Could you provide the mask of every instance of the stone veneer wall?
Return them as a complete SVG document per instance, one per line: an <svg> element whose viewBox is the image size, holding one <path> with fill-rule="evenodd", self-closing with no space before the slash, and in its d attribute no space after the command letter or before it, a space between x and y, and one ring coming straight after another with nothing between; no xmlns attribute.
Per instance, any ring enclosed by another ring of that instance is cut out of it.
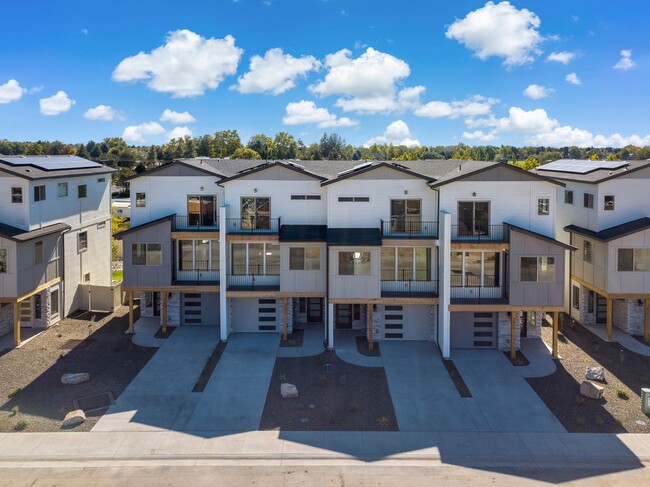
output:
<svg viewBox="0 0 650 487"><path fill-rule="evenodd" d="M593 312L591 313L588 312L588 303L589 289L583 286L580 286L579 301L580 310L579 311L580 320L581 324L589 326L596 324L596 300L597 298L594 294Z"/></svg>
<svg viewBox="0 0 650 487"><path fill-rule="evenodd" d="M534 323L529 323L527 329L527 338L541 338L542 325L543 313L539 312L535 312L535 318Z"/></svg>
<svg viewBox="0 0 650 487"><path fill-rule="evenodd" d="M613 300L613 325L631 335L635 335L639 336L643 334L643 304L639 305L637 299L621 300Z"/></svg>
<svg viewBox="0 0 650 487"><path fill-rule="evenodd" d="M287 307L288 311L287 316L287 333L290 334L293 332L294 317L292 311L295 311L293 298L287 298ZM284 299L277 299L278 306L277 307L278 311L277 320L278 325L279 323L278 329L280 333L283 333L284 321Z"/></svg>
<svg viewBox="0 0 650 487"><path fill-rule="evenodd" d="M13 332L13 304L9 303L0 305L0 337L8 334Z"/></svg>
<svg viewBox="0 0 650 487"><path fill-rule="evenodd" d="M381 340L383 337L382 333L383 323L384 306L378 304L373 311L373 321L372 325L373 341ZM367 336L369 336L369 330L367 330Z"/></svg>
<svg viewBox="0 0 650 487"><path fill-rule="evenodd" d="M153 306L146 306L146 297L147 293L145 292L141 292L140 295L140 316L145 317L152 317L153 315Z"/></svg>
<svg viewBox="0 0 650 487"><path fill-rule="evenodd" d="M180 293L172 293L167 302L167 325L176 327L180 326L181 322L180 317L181 301L180 297L181 297ZM161 307L162 305L162 299L161 301Z"/></svg>
<svg viewBox="0 0 650 487"><path fill-rule="evenodd" d="M498 349L502 351L510 351L511 331L511 318L507 312L498 312ZM520 335L521 329L521 323L522 313L518 311L516 319L516 349L519 350L521 345Z"/></svg>

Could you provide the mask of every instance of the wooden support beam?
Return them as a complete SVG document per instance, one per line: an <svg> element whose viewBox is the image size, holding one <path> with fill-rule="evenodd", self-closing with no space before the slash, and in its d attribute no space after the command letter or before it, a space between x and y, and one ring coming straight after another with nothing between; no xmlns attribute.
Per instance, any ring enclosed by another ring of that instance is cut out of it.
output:
<svg viewBox="0 0 650 487"><path fill-rule="evenodd" d="M643 341L646 343L650 343L650 319L649 315L650 307L650 300L644 298L644 324Z"/></svg>
<svg viewBox="0 0 650 487"><path fill-rule="evenodd" d="M129 326L128 330L130 334L134 332L134 320L133 299L133 291L129 291L128 296L129 294Z"/></svg>
<svg viewBox="0 0 650 487"><path fill-rule="evenodd" d="M559 314L557 311L552 314L553 325L552 346L552 354L553 358L558 358L558 343L559 321Z"/></svg>
<svg viewBox="0 0 650 487"><path fill-rule="evenodd" d="M515 360L516 356L516 311L511 311L511 334L510 353L510 357Z"/></svg>
<svg viewBox="0 0 650 487"><path fill-rule="evenodd" d="M13 306L13 317L14 335L13 340L14 346L18 347L21 343L20 315L20 304L17 300Z"/></svg>
<svg viewBox="0 0 650 487"><path fill-rule="evenodd" d="M162 292L161 294L162 300L161 304L161 308L162 332L165 333L167 332L167 309L168 293L166 292Z"/></svg>
<svg viewBox="0 0 650 487"><path fill-rule="evenodd" d="M287 341L288 337L288 298L284 297L286 298L283 298L283 341Z"/></svg>
<svg viewBox="0 0 650 487"><path fill-rule="evenodd" d="M368 346L371 351L374 349L373 338L373 305L372 303L368 303L367 307L368 307L367 317L368 321Z"/></svg>
<svg viewBox="0 0 650 487"><path fill-rule="evenodd" d="M606 335L607 341L612 341L613 327L613 299L606 299Z"/></svg>

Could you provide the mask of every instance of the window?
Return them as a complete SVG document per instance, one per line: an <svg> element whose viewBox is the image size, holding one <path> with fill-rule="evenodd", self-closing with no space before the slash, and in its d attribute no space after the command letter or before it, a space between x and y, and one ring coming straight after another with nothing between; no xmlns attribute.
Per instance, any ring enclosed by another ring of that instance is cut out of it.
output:
<svg viewBox="0 0 650 487"><path fill-rule="evenodd" d="M192 226L215 226L217 219L217 197L214 195L187 195L187 202L188 224ZM146 206L146 194L142 193L145 200L144 206Z"/></svg>
<svg viewBox="0 0 650 487"><path fill-rule="evenodd" d="M51 297L51 317L55 317L59 315L59 289L54 289L56 290L52 290Z"/></svg>
<svg viewBox="0 0 650 487"><path fill-rule="evenodd" d="M386 281L416 280L423 281L431 281L431 248L425 247L382 247L381 252L381 280Z"/></svg>
<svg viewBox="0 0 650 487"><path fill-rule="evenodd" d="M78 235L78 252L86 251L88 246L88 241L87 232L83 231L85 232L80 232Z"/></svg>
<svg viewBox="0 0 650 487"><path fill-rule="evenodd" d="M370 202L370 197L354 196L356 197L348 196L346 197L338 197L338 201L341 202Z"/></svg>
<svg viewBox="0 0 650 487"><path fill-rule="evenodd" d="M564 200L565 204L573 205L574 203L574 192L571 190L565 190L564 193Z"/></svg>
<svg viewBox="0 0 650 487"><path fill-rule="evenodd" d="M541 216L549 215L550 213L550 200L547 198L539 198L538 201L538 215L543 215Z"/></svg>
<svg viewBox="0 0 650 487"><path fill-rule="evenodd" d="M142 207L146 207L146 193L142 192L136 192L135 199L136 203L136 207L140 208Z"/></svg>
<svg viewBox="0 0 650 487"><path fill-rule="evenodd" d="M584 240L583 249L583 261L588 263L592 263L592 244L589 240Z"/></svg>
<svg viewBox="0 0 650 487"><path fill-rule="evenodd" d="M219 240L179 240L177 245L178 257L178 270L219 270L220 266L219 255Z"/></svg>
<svg viewBox="0 0 650 487"><path fill-rule="evenodd" d="M105 177L101 177L97 179L98 184L99 183L102 183L106 181L106 178Z"/></svg>
<svg viewBox="0 0 650 487"><path fill-rule="evenodd" d="M11 190L11 202L14 203L19 204L23 203L23 188L21 187L12 187Z"/></svg>
<svg viewBox="0 0 650 487"><path fill-rule="evenodd" d="M44 262L45 260L45 255L44 242L42 241L37 241L34 245L34 263L36 264L40 264Z"/></svg>
<svg viewBox="0 0 650 487"><path fill-rule="evenodd" d="M270 198L266 197L241 197L241 229L270 229Z"/></svg>
<svg viewBox="0 0 650 487"><path fill-rule="evenodd" d="M296 195L292 194L291 196L291 200L321 200L321 195Z"/></svg>
<svg viewBox="0 0 650 487"><path fill-rule="evenodd" d="M57 186L57 194L59 198L68 196L68 183L66 182L59 182Z"/></svg>
<svg viewBox="0 0 650 487"><path fill-rule="evenodd" d="M279 244L263 243L233 243L231 247L231 269L232 275L279 275L280 259L280 248Z"/></svg>
<svg viewBox="0 0 650 487"><path fill-rule="evenodd" d="M7 273L7 249L0 249L0 273Z"/></svg>
<svg viewBox="0 0 650 487"><path fill-rule="evenodd" d="M623 272L629 272L633 271L640 272L650 272L650 249L622 249L618 249L618 271Z"/></svg>
<svg viewBox="0 0 650 487"><path fill-rule="evenodd" d="M99 222L97 225L97 229L99 230L105 228L106 226L106 222Z"/></svg>
<svg viewBox="0 0 650 487"><path fill-rule="evenodd" d="M469 251L467 252L452 252L451 259L451 287L500 287L500 282L501 260L499 252L485 252Z"/></svg>
<svg viewBox="0 0 650 487"><path fill-rule="evenodd" d="M421 200L408 200L403 199L399 200L391 200L391 232L419 232L421 229Z"/></svg>
<svg viewBox="0 0 650 487"><path fill-rule="evenodd" d="M78 185L78 197L79 199L86 198L87 196L87 187L84 183L84 185Z"/></svg>
<svg viewBox="0 0 650 487"><path fill-rule="evenodd" d="M91 278L91 274L90 273L86 273L85 275L84 273L84 283L86 283L90 282Z"/></svg>
<svg viewBox="0 0 650 487"><path fill-rule="evenodd" d="M555 257L521 257L520 278L521 282L555 282Z"/></svg>
<svg viewBox="0 0 650 487"><path fill-rule="evenodd" d="M359 251L355 252L338 252L339 260L339 275L344 276L369 276L371 273L371 256L370 252L362 252Z"/></svg>
<svg viewBox="0 0 650 487"><path fill-rule="evenodd" d="M471 201L469 202L458 202L458 235L462 236L485 235L489 235L490 206L490 202L479 202Z"/></svg>
<svg viewBox="0 0 650 487"><path fill-rule="evenodd" d="M604 198L604 211L614 211L615 207L615 199L614 195L605 195Z"/></svg>
<svg viewBox="0 0 650 487"><path fill-rule="evenodd" d="M580 290L578 286L573 285L572 288L572 307L577 310L581 309L580 308Z"/></svg>
<svg viewBox="0 0 650 487"><path fill-rule="evenodd" d="M162 265L162 245L158 243L134 243L132 246L132 265L136 265L157 266Z"/></svg>
<svg viewBox="0 0 650 487"><path fill-rule="evenodd" d="M293 247L289 249L290 253L289 258L289 270L320 270L320 248L316 247Z"/></svg>
<svg viewBox="0 0 650 487"><path fill-rule="evenodd" d="M35 202L42 201L46 199L46 189L45 185L41 185L37 186L34 186L34 200Z"/></svg>
<svg viewBox="0 0 650 487"><path fill-rule="evenodd" d="M584 198L583 203L585 208L592 209L593 209L593 205L594 195L590 193L584 193Z"/></svg>

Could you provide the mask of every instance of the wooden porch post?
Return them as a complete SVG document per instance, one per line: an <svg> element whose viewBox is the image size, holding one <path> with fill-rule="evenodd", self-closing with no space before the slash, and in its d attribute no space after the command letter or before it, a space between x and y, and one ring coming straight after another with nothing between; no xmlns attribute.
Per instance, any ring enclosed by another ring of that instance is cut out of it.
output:
<svg viewBox="0 0 650 487"><path fill-rule="evenodd" d="M515 360L516 356L516 311L511 311L511 334L510 353L510 357Z"/></svg>
<svg viewBox="0 0 650 487"><path fill-rule="evenodd" d="M649 316L650 304L650 300L644 298L644 326L643 341L646 343L650 343L650 325Z"/></svg>
<svg viewBox="0 0 650 487"><path fill-rule="evenodd" d="M161 306L162 308L161 312L162 326L162 332L165 333L167 332L167 308L168 294L165 290L161 292L162 302Z"/></svg>
<svg viewBox="0 0 650 487"><path fill-rule="evenodd" d="M288 337L288 298L284 297L283 300L283 341L287 341Z"/></svg>
<svg viewBox="0 0 650 487"><path fill-rule="evenodd" d="M613 313L613 300L608 298L606 302L606 337L608 341L612 341Z"/></svg>
<svg viewBox="0 0 650 487"><path fill-rule="evenodd" d="M20 316L20 305L17 300L14 304L13 313L14 313L13 317L14 333L14 341L13 339L14 346L18 347L21 343Z"/></svg>
<svg viewBox="0 0 650 487"><path fill-rule="evenodd" d="M559 320L559 312L555 311L552 316L553 324L552 347L552 355L554 358L558 358L558 342Z"/></svg>
<svg viewBox="0 0 650 487"><path fill-rule="evenodd" d="M374 349L373 340L373 305L374 304L370 303L366 306L368 307L368 311L367 315L368 323L367 325L368 329L368 344L369 350L373 350Z"/></svg>
<svg viewBox="0 0 650 487"><path fill-rule="evenodd" d="M128 329L129 333L133 333L134 331L134 321L133 300L133 291L129 291L129 325Z"/></svg>

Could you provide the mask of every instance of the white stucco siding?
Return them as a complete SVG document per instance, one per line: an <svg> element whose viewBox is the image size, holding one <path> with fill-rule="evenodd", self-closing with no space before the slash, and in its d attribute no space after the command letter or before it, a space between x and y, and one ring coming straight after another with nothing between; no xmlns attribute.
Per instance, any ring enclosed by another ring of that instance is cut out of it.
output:
<svg viewBox="0 0 650 487"><path fill-rule="evenodd" d="M597 207L599 199L598 190L598 186L595 185L565 181L567 187L557 187L556 194L557 194L556 203L557 210L556 215L556 235L557 239L565 243L569 243L569 233L564 231L564 227L572 224L591 230L597 231L598 223L598 211ZM589 193L594 195L594 209L584 208L584 193ZM565 204L565 190L573 191L573 204Z"/></svg>
<svg viewBox="0 0 650 487"><path fill-rule="evenodd" d="M28 211L29 207L29 184L27 180L12 176L0 175L0 221L5 224L21 228L27 229L29 215ZM23 198L23 203L11 203L11 188L18 187L22 188Z"/></svg>
<svg viewBox="0 0 650 487"><path fill-rule="evenodd" d="M329 249L329 298L351 298L366 299L379 298L381 295L381 284L380 277L381 273L380 252L380 247L351 247L336 246ZM365 276L349 275L339 275L339 252L370 252L370 275Z"/></svg>
<svg viewBox="0 0 650 487"><path fill-rule="evenodd" d="M631 178L618 178L599 184L598 199L593 203L597 210L598 219L597 228L598 231L640 218L650 216L650 206L648 203L648 196L650 188L650 178L646 178L642 179L638 178L633 179ZM612 194L615 198L614 210L608 211L604 211L604 197Z"/></svg>
<svg viewBox="0 0 650 487"><path fill-rule="evenodd" d="M635 249L646 249L650 248L650 230L646 230L608 242L607 250L609 263L607 277L607 287L606 291L609 293L622 293L627 294L650 293L650 272L631 271L627 272L618 272L618 249L622 248Z"/></svg>

